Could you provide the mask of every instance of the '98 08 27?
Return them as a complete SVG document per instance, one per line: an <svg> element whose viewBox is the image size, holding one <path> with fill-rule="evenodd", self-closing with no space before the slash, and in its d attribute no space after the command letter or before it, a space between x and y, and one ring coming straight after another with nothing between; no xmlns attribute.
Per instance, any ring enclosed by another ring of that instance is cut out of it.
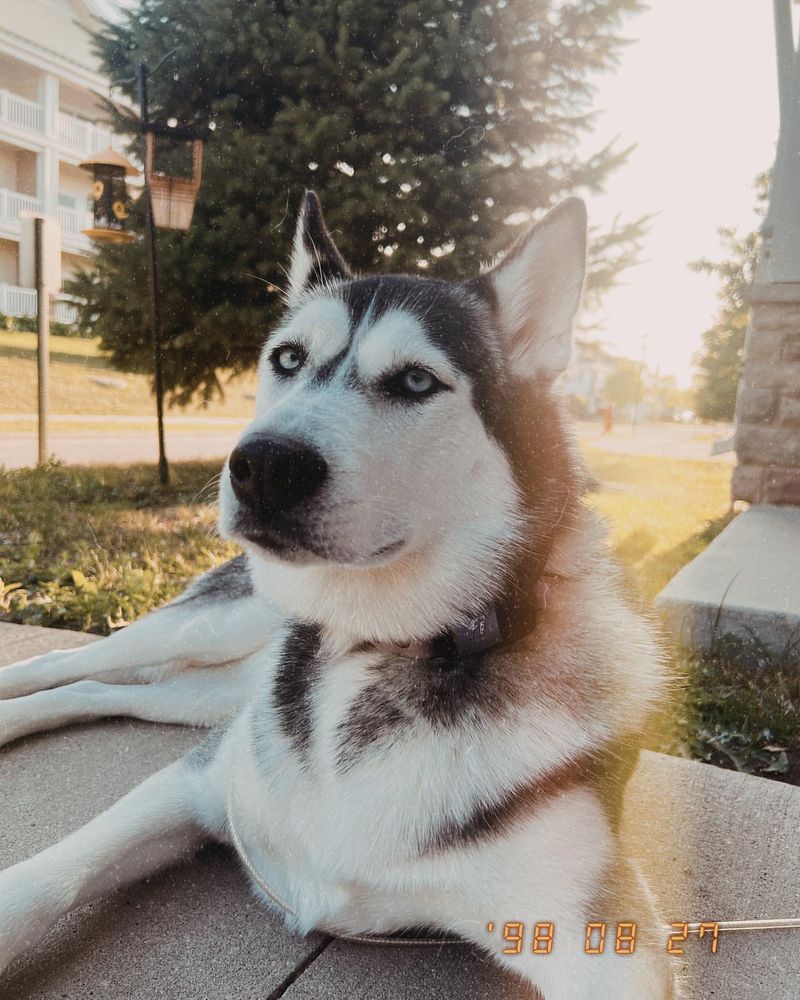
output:
<svg viewBox="0 0 800 1000"><path fill-rule="evenodd" d="M507 945L503 949L503 954L510 955L522 954L523 948L536 955L548 955L554 950L557 934L556 924L551 921L542 921L534 923L530 935L526 941L526 924L520 921L507 921L500 926L491 921L486 925L487 933L493 933L498 929ZM587 922L584 940L584 952L590 955L600 955L608 951L620 955L630 955L635 952L637 940L637 922L625 921L612 924L602 921ZM720 922L709 921L691 925L688 921L679 921L669 924L670 933L665 933L665 948L668 954L679 956L684 954L683 946L691 934L695 934L700 938L709 938L711 954L718 954Z"/></svg>

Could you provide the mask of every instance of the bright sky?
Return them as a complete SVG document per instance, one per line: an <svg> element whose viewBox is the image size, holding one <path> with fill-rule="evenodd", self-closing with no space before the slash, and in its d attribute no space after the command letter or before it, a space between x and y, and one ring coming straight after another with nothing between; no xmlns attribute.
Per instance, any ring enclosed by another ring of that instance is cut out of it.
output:
<svg viewBox="0 0 800 1000"><path fill-rule="evenodd" d="M611 177L606 196L590 199L591 220L603 224L619 213L624 219L657 212L644 248L643 264L625 273L625 285L608 294L601 315L603 323L597 335L613 351L635 359L641 356L643 334L647 334L646 363L663 374L675 374L683 387L691 383L692 357L715 312L716 279L689 271L686 263L700 257L722 257L716 232L718 226L737 225L745 231L754 227L754 177L772 164L779 125L772 5L768 0L651 0L651 9L627 22L626 35L634 41L625 51L619 72L601 80L595 105L604 110L587 150L619 134L622 144L638 143L627 164Z"/></svg>
<svg viewBox="0 0 800 1000"><path fill-rule="evenodd" d="M691 385L693 356L716 311L716 279L691 272L686 263L697 258L722 256L716 228L733 224L749 231L754 225L755 175L772 165L778 128L778 109L772 5L768 0L650 0L650 9L628 21L623 33L632 40L616 73L600 79L595 104L602 111L594 134L583 144L587 154L618 135L621 145L637 144L626 165L611 176L606 195L589 200L590 219L595 223L609 223L618 213L624 219L657 213L645 243L642 264L626 273L623 285L607 295L600 317L602 324L596 335L613 351L637 359L641 356L643 334L647 337L645 358L649 368L676 375L681 386Z"/></svg>

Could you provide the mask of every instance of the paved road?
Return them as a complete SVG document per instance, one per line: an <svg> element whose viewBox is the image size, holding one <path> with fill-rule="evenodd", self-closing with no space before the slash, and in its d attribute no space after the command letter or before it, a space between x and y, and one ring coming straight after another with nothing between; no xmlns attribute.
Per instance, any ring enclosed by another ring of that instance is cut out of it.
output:
<svg viewBox="0 0 800 1000"><path fill-rule="evenodd" d="M98 424L151 424L155 427L153 415L87 414L83 415L67 414L50 414L48 418L51 424L67 423L72 424L80 423L92 426ZM241 427L248 422L249 417L220 417L201 415L185 415L170 413L165 416L165 426L199 426L203 425L224 427L229 426ZM0 424L26 422L34 426L36 425L36 416L29 413L0 413Z"/></svg>
<svg viewBox="0 0 800 1000"><path fill-rule="evenodd" d="M639 454L674 459L704 460L731 464L736 460L733 452L711 456L712 441L729 436L730 428L723 425L713 427L666 423L640 425L633 433L629 425L618 425L610 435L603 435L598 424L584 423L579 425L579 436L593 447L616 454ZM106 418L87 418L87 431L59 433L55 421L51 435L51 453L66 464L94 464L157 461L155 429L104 432L98 423ZM212 420L186 417L170 420L166 429L167 453L170 460L220 459L229 454L246 420ZM13 468L35 464L37 448L36 437L33 433L2 433L3 415L0 415L0 465ZM192 420L205 426L192 429ZM70 417L73 422L84 418ZM108 418L115 423L120 418Z"/></svg>
<svg viewBox="0 0 800 1000"><path fill-rule="evenodd" d="M735 453L731 450L719 455L711 455L713 443L729 438L732 426L726 424L700 425L669 423L649 423L638 426L633 430L629 424L617 425L611 434L605 436L597 423L579 423L579 437L593 447L611 453L623 455L645 455L673 459L708 461L725 464L735 464Z"/></svg>
<svg viewBox="0 0 800 1000"><path fill-rule="evenodd" d="M155 431L123 432L104 433L98 430L94 432L52 433L50 437L50 452L56 458L68 464L126 464L132 462L157 462L157 443ZM240 425L224 429L206 429L202 431L173 431L166 429L166 451L169 461L200 459L221 459L230 452L240 433ZM20 433L3 434L0 430L0 467L17 468L35 464L37 452L36 435Z"/></svg>

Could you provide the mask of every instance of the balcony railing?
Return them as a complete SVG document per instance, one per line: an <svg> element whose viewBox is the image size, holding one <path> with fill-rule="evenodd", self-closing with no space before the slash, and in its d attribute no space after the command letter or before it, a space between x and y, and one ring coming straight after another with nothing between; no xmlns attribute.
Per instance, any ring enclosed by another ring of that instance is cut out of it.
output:
<svg viewBox="0 0 800 1000"><path fill-rule="evenodd" d="M9 91L0 89L0 121L17 128L43 135L44 129L44 107L37 103L21 97Z"/></svg>
<svg viewBox="0 0 800 1000"><path fill-rule="evenodd" d="M14 317L34 317L37 312L37 294L36 289L23 287L0 283L0 313ZM71 324L77 321L78 309L76 302L68 298L57 298L53 304L51 318L60 323Z"/></svg>
<svg viewBox="0 0 800 1000"><path fill-rule="evenodd" d="M36 198L7 189L0 188L0 225L5 225L15 230L19 229L21 212L41 212L41 203ZM92 219L90 212L73 209L59 205L58 214L63 236L76 240L89 246L89 239L83 235L82 230L91 227Z"/></svg>
<svg viewBox="0 0 800 1000"><path fill-rule="evenodd" d="M61 299L56 299L52 308L52 318L58 322L70 325L76 323L78 318L78 307L73 301Z"/></svg>
<svg viewBox="0 0 800 1000"><path fill-rule="evenodd" d="M36 316L37 302L37 293L35 289L21 287L0 283L0 312L7 316L22 317Z"/></svg>
<svg viewBox="0 0 800 1000"><path fill-rule="evenodd" d="M34 212L41 211L41 205L38 199L9 189L0 188L0 223L18 229L20 222L20 213L25 212Z"/></svg>
<svg viewBox="0 0 800 1000"><path fill-rule="evenodd" d="M63 112L59 112L57 122L59 142L83 154L88 154L104 149L110 145L115 151L124 154L126 141L123 137L116 135L107 128L81 119Z"/></svg>
<svg viewBox="0 0 800 1000"><path fill-rule="evenodd" d="M89 242L87 238L82 231L92 226L92 215L87 211L74 210L64 206L59 206L58 214L63 236L68 236Z"/></svg>
<svg viewBox="0 0 800 1000"><path fill-rule="evenodd" d="M84 120L68 113L59 111L56 118L57 142L79 154L87 154L99 151L111 145L114 150L124 154L126 142L124 138L113 133L108 127ZM45 136L45 109L43 105L25 98L5 89L0 89L0 123L41 136Z"/></svg>

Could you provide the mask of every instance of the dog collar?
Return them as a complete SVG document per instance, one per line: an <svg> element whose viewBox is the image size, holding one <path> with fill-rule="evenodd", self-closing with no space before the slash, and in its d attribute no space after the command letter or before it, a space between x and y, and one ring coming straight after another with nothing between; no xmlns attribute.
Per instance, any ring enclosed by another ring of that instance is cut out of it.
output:
<svg viewBox="0 0 800 1000"><path fill-rule="evenodd" d="M547 608L549 583L541 576L534 586L532 599L528 604L528 614L521 622L517 610L506 603L493 604L465 624L457 626L430 639L405 644L373 642L369 647L379 652L401 656L416 660L427 660L475 655L516 642L532 630L533 624L531 618Z"/></svg>

